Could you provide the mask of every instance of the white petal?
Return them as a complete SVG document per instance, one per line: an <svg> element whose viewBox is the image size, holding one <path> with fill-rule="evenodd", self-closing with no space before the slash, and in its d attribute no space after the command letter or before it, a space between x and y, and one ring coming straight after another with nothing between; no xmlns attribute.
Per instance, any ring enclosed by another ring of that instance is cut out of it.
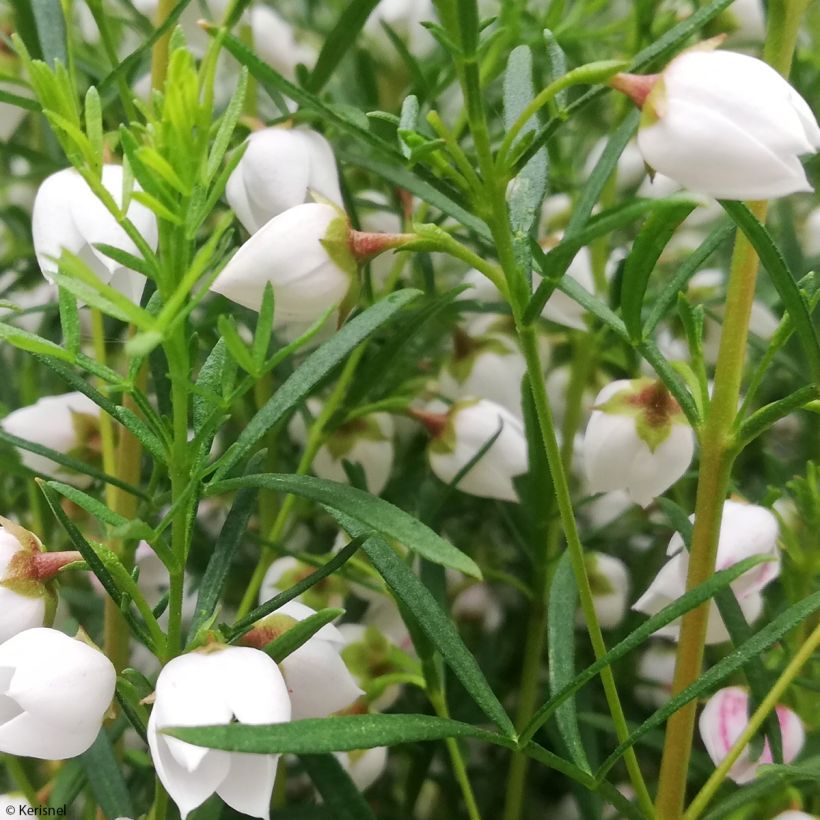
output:
<svg viewBox="0 0 820 820"><path fill-rule="evenodd" d="M0 644L16 634L25 630L43 626L45 615L45 599L41 596L24 596L6 588L0 587L0 640Z"/></svg>
<svg viewBox="0 0 820 820"><path fill-rule="evenodd" d="M27 712L22 712L16 716L0 724L0 751L17 756L32 757L49 760L59 760L73 758L87 751L94 742L102 724L102 718L94 725L86 723L67 727L55 725L52 721L39 719ZM0 696L0 722L8 713L7 706L11 699Z"/></svg>
<svg viewBox="0 0 820 820"><path fill-rule="evenodd" d="M230 807L243 814L268 820L270 802L275 780L279 755L271 755L232 753L230 757L230 769L216 792Z"/></svg>
<svg viewBox="0 0 820 820"><path fill-rule="evenodd" d="M334 645L326 641L312 638L282 661L281 666L291 697L293 709L292 716L294 720L312 717L325 717L351 705L363 692L356 684Z"/></svg>

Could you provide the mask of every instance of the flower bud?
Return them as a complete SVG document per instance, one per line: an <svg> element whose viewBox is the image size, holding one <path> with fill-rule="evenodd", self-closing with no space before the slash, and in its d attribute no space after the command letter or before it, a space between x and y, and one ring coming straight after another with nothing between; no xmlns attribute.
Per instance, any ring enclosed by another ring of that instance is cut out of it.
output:
<svg viewBox="0 0 820 820"><path fill-rule="evenodd" d="M254 132L249 136L245 152L228 180L225 191L226 199L245 229L253 235L274 217L294 207L311 201L311 194L316 193L329 202L340 206L342 202L335 159L329 143L318 133L306 128L271 127Z"/></svg>
<svg viewBox="0 0 820 820"><path fill-rule="evenodd" d="M35 404L13 411L0 422L0 427L9 434L25 440L74 457L91 464L100 462L99 407L82 393L72 392L53 396L42 397ZM80 487L89 486L91 479L57 463L45 456L18 448L22 464L31 470Z"/></svg>
<svg viewBox="0 0 820 820"><path fill-rule="evenodd" d="M662 383L646 379L614 381L599 393L584 437L583 459L590 492L625 489L633 501L645 507L681 477L691 461L694 451L694 435L681 409Z"/></svg>
<svg viewBox="0 0 820 820"><path fill-rule="evenodd" d="M139 257L137 247L101 201L95 195L77 170L68 168L51 175L41 184L35 199L32 215L32 237L38 264L48 281L58 270L58 261L64 249L79 256L99 279L123 293L135 302L139 302L145 283L145 277L105 255L94 246L99 243L112 246ZM157 217L147 208L132 198L126 215L151 248L156 248L158 240ZM123 168L119 165L106 164L102 170L102 184L120 207L123 200Z"/></svg>
<svg viewBox="0 0 820 820"><path fill-rule="evenodd" d="M631 96L643 110L637 142L646 164L692 190L723 200L762 200L812 190L798 156L816 152L820 146L820 129L807 103L780 74L761 60L737 53L708 50L716 46L715 41L681 53L657 76L616 75L611 84Z"/></svg>
<svg viewBox="0 0 820 820"><path fill-rule="evenodd" d="M777 542L779 525L774 515L764 507L727 500L724 505L717 552L716 571L724 570L745 559L757 555L763 555L772 559L750 569L732 582L731 587L747 620L754 621L762 611L761 590L779 575L780 560ZM666 553L672 557L663 567L641 598L633 605L633 609L651 616L685 593L689 556L682 537L676 533L670 541ZM706 642L712 644L725 642L729 637L715 603L711 600ZM677 639L679 632L679 622L673 622L657 632L659 636Z"/></svg>
<svg viewBox="0 0 820 820"><path fill-rule="evenodd" d="M629 574L626 565L620 560L604 553L592 551L586 554L585 559L592 593L595 612L600 625L603 629L613 629L621 623L626 612L629 594ZM577 615L577 622L582 625L585 621L583 613L579 608Z"/></svg>
<svg viewBox="0 0 820 820"><path fill-rule="evenodd" d="M291 719L291 707L286 684L275 662L265 653L253 648L230 646L210 647L174 658L162 670L157 680L154 704L148 724L148 742L157 775L179 809L182 820L214 793L237 812L267 819L279 756L218 751L193 745L162 733L165 727L217 725L235 722L252 725L286 722Z"/></svg>
<svg viewBox="0 0 820 820"><path fill-rule="evenodd" d="M284 659L280 665L290 695L293 719L325 717L350 706L364 693L357 685L341 657L341 651L346 642L338 628L331 624L325 624L303 644ZM290 629L296 623L316 613L311 608L295 601L290 601L259 622L242 638L245 644L261 648Z"/></svg>
<svg viewBox="0 0 820 820"><path fill-rule="evenodd" d="M699 731L707 752L715 765L719 765L725 758L748 724L749 696L745 689L734 685L718 690L706 703L699 720ZM805 740L805 731L800 718L789 708L778 705L775 710L780 727L783 747L783 762L787 764L794 760L801 750ZM762 755L756 760L751 760L749 746L745 747L726 775L736 783L743 784L753 780L760 765L774 763L769 743L766 738Z"/></svg>
<svg viewBox="0 0 820 820"><path fill-rule="evenodd" d="M48 583L64 565L82 560L78 552L46 553L39 539L32 533L11 521L0 516L0 643L18 633L51 622L56 604L56 595Z"/></svg>
<svg viewBox="0 0 820 820"><path fill-rule="evenodd" d="M424 420L434 437L428 449L429 462L433 473L446 484L450 484L463 469L493 440L481 457L459 481L457 488L466 493L480 497L517 502L518 498L512 479L528 470L527 442L522 422L505 408L487 399L467 400L455 403L447 415Z"/></svg>
<svg viewBox="0 0 820 820"><path fill-rule="evenodd" d="M114 693L116 675L113 665L98 649L56 630L39 627L20 632L0 645L0 703L4 704L0 716L0 753L55 760L77 757L91 747L98 734Z"/></svg>

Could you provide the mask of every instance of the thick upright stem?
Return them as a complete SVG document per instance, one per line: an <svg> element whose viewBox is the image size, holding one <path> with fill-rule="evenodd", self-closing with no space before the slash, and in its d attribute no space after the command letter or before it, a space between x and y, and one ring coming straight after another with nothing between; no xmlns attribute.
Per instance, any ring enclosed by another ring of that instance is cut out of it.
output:
<svg viewBox="0 0 820 820"><path fill-rule="evenodd" d="M759 259L744 234L737 233L727 292L725 317L715 375L713 396L700 438L701 458L687 584L687 591L704 582L714 571L724 500L727 492L736 451L732 431L736 416L745 361L749 320L754 299ZM682 816L686 791L686 782L692 746L697 703L692 701L671 716L667 724L656 806L659 816L667 820L676 820ZM771 5L765 55L768 62L784 75L789 73L801 15L807 4L805 0L785 0ZM701 671L708 620L709 606L706 604L686 614L682 620L672 693L676 694L696 681ZM750 206L759 220L765 220L767 206L766 202L756 202Z"/></svg>
<svg viewBox="0 0 820 820"><path fill-rule="evenodd" d="M153 48L152 57L151 74L152 88L160 89L164 86L168 63L170 38L171 34L169 30L156 43ZM176 4L176 0L159 0L156 16L154 20L156 27L160 27L165 21Z"/></svg>

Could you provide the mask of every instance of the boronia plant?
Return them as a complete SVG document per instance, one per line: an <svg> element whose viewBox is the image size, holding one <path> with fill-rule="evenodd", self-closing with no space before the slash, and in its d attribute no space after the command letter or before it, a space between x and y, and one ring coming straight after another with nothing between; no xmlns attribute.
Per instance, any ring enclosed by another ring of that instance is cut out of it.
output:
<svg viewBox="0 0 820 820"><path fill-rule="evenodd" d="M820 394L818 159L820 7L805 0L576 0L12 0L0 11L0 801L6 816L62 815L78 818L337 818L341 820L603 820L792 820L820 816Z"/></svg>

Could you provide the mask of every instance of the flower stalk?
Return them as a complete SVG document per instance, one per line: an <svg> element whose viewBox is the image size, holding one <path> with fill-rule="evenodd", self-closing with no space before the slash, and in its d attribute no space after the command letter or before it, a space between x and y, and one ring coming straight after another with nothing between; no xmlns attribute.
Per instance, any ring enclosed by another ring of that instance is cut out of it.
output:
<svg viewBox="0 0 820 820"><path fill-rule="evenodd" d="M737 450L733 435L745 360L749 326L759 264L755 250L744 235L738 232L733 253L727 292L725 317L715 375L714 393L700 435L701 457L687 585L687 591L706 581L714 571L723 506ZM656 807L659 816L671 820L683 816L687 775L691 752L697 704L693 700L671 716L667 723ZM709 606L703 605L683 616L672 691L673 696L693 683L701 672L708 622ZM774 4L770 20L765 55L766 61L785 76L789 71L795 46L800 17L807 4L804 0L787 0L782 4ZM757 202L750 205L756 217L763 222L767 211L767 202Z"/></svg>

